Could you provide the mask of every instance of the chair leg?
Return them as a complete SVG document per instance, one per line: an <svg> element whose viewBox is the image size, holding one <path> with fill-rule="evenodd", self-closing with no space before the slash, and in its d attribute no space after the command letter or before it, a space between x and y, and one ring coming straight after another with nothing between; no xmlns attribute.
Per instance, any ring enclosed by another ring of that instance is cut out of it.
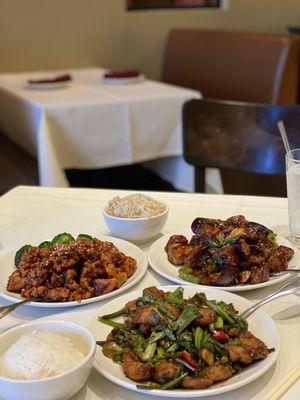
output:
<svg viewBox="0 0 300 400"><path fill-rule="evenodd" d="M205 193L205 168L203 167L195 167L195 192L200 193Z"/></svg>

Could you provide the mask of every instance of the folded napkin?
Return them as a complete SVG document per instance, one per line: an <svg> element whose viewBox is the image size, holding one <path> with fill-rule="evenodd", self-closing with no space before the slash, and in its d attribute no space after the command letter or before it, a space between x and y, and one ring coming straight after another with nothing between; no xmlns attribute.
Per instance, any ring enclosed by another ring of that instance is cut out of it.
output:
<svg viewBox="0 0 300 400"><path fill-rule="evenodd" d="M52 83L67 82L72 80L72 76L68 74L63 74L65 75L60 75L53 78L40 79L34 80L28 80L28 83L32 84L45 83Z"/></svg>
<svg viewBox="0 0 300 400"><path fill-rule="evenodd" d="M107 78L131 78L140 76L140 72L137 70L124 70L122 71L110 71L104 74L104 77Z"/></svg>

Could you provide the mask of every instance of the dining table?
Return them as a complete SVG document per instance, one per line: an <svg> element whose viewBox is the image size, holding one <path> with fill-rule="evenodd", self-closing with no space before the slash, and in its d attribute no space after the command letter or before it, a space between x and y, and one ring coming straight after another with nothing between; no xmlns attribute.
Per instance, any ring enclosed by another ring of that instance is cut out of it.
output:
<svg viewBox="0 0 300 400"><path fill-rule="evenodd" d="M39 182L40 186L59 187L68 187L69 183L65 173L65 169L100 169L142 163L144 167L156 173L180 191L194 191L194 168L183 160L182 139L182 107L187 100L203 97L198 91L148 79L141 75L139 80L126 82L114 79L112 84L103 79L107 69L96 67L78 69L5 73L0 73L0 131L38 160ZM222 192L222 184L218 171L209 169L207 173L208 190L212 192ZM29 85L28 81L67 75L71 76L71 81L58 84Z"/></svg>
<svg viewBox="0 0 300 400"><path fill-rule="evenodd" d="M92 235L110 235L101 215L101 210L113 196L124 196L131 192L116 190L67 188L55 188L19 186L0 197L0 257L26 244L46 240L61 232L69 232L88 233ZM225 219L233 215L242 214L249 220L261 223L273 229L287 239L289 235L287 198L283 198L225 195L153 192L142 192L169 204L169 216L160 236L190 226L193 219L199 216ZM291 369L300 364L299 342L300 338L300 297L296 293L276 300L265 305L264 309L274 320L280 333L281 343L279 355L275 364L263 375L254 381L238 389L219 395L208 397L212 400L264 400L270 394L274 387L283 382ZM41 308L23 305L0 320L0 333L11 327L37 319L65 320L88 326L91 320L101 314L101 306L107 304L111 299L103 300L99 296L99 301L90 304L67 308ZM109 381L93 369L84 388L71 398L74 400L150 400L158 397L128 390ZM135 291L151 285L165 285L173 284L156 273L148 266L147 272L141 281L124 293ZM272 292L277 285L238 293L253 302ZM282 395L281 400L300 400L300 381L298 380ZM137 245L146 253L155 239ZM0 297L0 307L10 302Z"/></svg>

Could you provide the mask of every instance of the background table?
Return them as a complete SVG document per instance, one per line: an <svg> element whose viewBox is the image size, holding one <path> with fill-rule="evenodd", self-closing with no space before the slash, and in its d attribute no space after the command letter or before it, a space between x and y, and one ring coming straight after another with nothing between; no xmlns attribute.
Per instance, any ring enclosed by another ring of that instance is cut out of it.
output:
<svg viewBox="0 0 300 400"><path fill-rule="evenodd" d="M5 74L0 74L0 129L31 154L38 157L40 184L44 186L69 186L63 169L74 168L104 168L160 159L159 163L155 162L145 164L146 168L153 170L180 190L192 191L194 183L194 170L182 159L182 105L187 100L201 97L200 92L149 80L129 85L108 85L101 82L105 70L100 68L87 68L69 71L74 81L67 87L54 90L30 90L25 87L28 79L38 79L59 75L67 71L52 71ZM220 178L215 171L208 171L208 180L215 191L221 190Z"/></svg>
<svg viewBox="0 0 300 400"><path fill-rule="evenodd" d="M0 198L0 255L25 243L45 240L60 232L69 231L96 234L106 234L107 230L100 215L100 210L113 195L129 194L123 191L76 189L65 189L18 187ZM171 210L163 234L188 226L197 215L224 219L235 214L243 214L248 218L275 228L282 236L287 236L288 230L287 200L278 198L190 194L155 193L156 197L168 202ZM291 295L267 304L264 308L274 319L279 329L282 342L278 361L272 369L253 383L227 394L209 397L210 400L262 400L270 391L286 374L295 365L300 362L299 342L300 320L300 303L299 296ZM0 321L0 331L14 325L41 317L69 320L85 325L94 318L104 301L84 306L53 310L48 310L22 306ZM129 391L109 382L93 370L86 386L71 400L115 400L126 399L134 400L155 398ZM145 277L131 291L143 288L150 285L171 284L153 272L149 267ZM271 292L273 287L252 291L242 292L243 296L254 301ZM285 400L299 400L300 381L281 398ZM140 246L146 251L151 243ZM0 305L8 304L5 300L0 300Z"/></svg>

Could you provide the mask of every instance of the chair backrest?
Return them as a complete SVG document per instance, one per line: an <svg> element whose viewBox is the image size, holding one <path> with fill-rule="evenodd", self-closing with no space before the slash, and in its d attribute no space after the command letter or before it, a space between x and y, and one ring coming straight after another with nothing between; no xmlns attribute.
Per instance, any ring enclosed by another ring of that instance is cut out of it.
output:
<svg viewBox="0 0 300 400"><path fill-rule="evenodd" d="M198 90L207 98L274 104L295 104L297 99L298 75L298 40L292 35L283 35L230 31L222 31L195 29L172 29L167 40L162 79L166 82Z"/></svg>
<svg viewBox="0 0 300 400"><path fill-rule="evenodd" d="M289 137L291 148L300 148L300 105L288 106L270 105L212 100L191 100L185 103L183 110L183 144L184 156L187 162L198 167L213 167L237 171L264 174L285 175L285 150L277 126L278 120L283 120Z"/></svg>

